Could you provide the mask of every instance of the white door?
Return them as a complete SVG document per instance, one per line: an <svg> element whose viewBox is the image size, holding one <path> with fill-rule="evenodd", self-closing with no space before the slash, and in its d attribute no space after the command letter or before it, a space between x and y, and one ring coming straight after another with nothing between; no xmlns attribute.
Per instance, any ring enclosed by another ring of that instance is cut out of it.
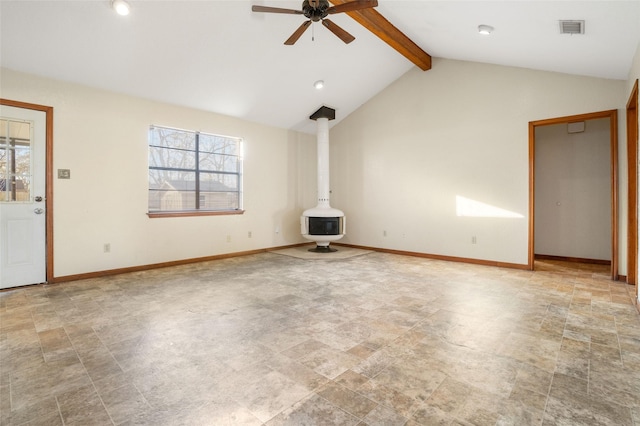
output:
<svg viewBox="0 0 640 426"><path fill-rule="evenodd" d="M46 112L0 105L0 288L4 288L41 283L46 281L46 222L45 206L46 128Z"/></svg>

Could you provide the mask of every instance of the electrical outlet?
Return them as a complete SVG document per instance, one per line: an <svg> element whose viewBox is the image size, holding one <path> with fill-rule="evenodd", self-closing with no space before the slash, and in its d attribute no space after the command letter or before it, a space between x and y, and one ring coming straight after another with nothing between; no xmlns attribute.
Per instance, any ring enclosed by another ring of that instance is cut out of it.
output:
<svg viewBox="0 0 640 426"><path fill-rule="evenodd" d="M111 249L110 243L106 243L103 245L103 249L104 253L110 253Z"/></svg>
<svg viewBox="0 0 640 426"><path fill-rule="evenodd" d="M248 238L252 238L252 231L248 231Z"/></svg>
<svg viewBox="0 0 640 426"><path fill-rule="evenodd" d="M387 231L385 230L383 230L383 236L386 237L387 235Z"/></svg>
<svg viewBox="0 0 640 426"><path fill-rule="evenodd" d="M477 244L477 240L476 236L472 236L471 239L471 243L473 244Z"/></svg>
<svg viewBox="0 0 640 426"><path fill-rule="evenodd" d="M226 239L227 243L230 243L231 241L231 236L229 235L227 235Z"/></svg>

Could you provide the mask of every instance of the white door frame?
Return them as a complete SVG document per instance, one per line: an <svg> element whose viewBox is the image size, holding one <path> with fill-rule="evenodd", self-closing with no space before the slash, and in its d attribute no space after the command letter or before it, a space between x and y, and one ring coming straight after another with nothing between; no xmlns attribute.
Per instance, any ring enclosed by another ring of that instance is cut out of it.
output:
<svg viewBox="0 0 640 426"><path fill-rule="evenodd" d="M45 112L45 148L45 217L46 267L46 282L51 283L55 282L53 264L54 247L53 240L53 107L46 106L10 100L0 98L0 105Z"/></svg>

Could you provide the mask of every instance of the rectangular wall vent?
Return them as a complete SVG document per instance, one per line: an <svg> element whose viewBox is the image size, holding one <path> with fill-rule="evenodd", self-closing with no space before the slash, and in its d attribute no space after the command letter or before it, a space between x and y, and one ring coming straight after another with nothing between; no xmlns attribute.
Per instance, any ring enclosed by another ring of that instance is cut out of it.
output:
<svg viewBox="0 0 640 426"><path fill-rule="evenodd" d="M559 20L560 28L560 34L584 34L584 28L585 20Z"/></svg>
<svg viewBox="0 0 640 426"><path fill-rule="evenodd" d="M586 122L582 121L580 122L576 122L568 123L567 126L567 132L570 134L576 133L580 133L585 131L585 123Z"/></svg>

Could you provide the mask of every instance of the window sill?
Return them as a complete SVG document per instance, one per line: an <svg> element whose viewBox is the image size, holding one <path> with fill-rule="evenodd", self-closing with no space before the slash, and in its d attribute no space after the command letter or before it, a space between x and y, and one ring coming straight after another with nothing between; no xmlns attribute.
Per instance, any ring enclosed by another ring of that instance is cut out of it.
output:
<svg viewBox="0 0 640 426"><path fill-rule="evenodd" d="M234 215L239 215L244 214L244 210L229 210L227 211L188 211L160 212L148 212L147 215L150 218L182 217L205 216L211 216Z"/></svg>

